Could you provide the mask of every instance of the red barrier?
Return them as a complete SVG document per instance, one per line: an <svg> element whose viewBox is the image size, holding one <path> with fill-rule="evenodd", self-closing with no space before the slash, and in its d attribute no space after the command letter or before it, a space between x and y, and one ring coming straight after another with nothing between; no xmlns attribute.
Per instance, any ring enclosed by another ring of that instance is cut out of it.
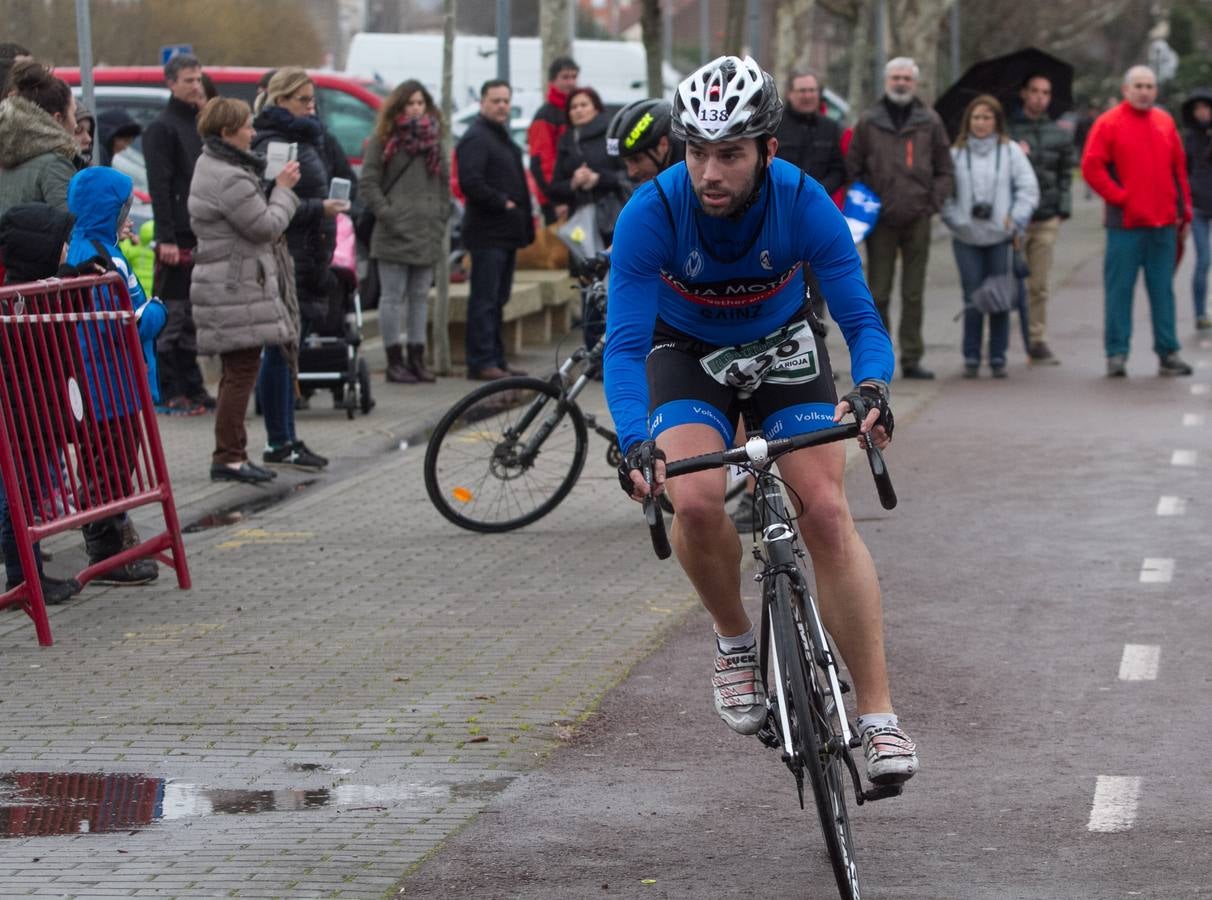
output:
<svg viewBox="0 0 1212 900"><path fill-rule="evenodd" d="M0 466L25 582L0 596L0 608L18 604L33 618L40 645L53 643L36 565L33 548L34 542L144 505L160 503L167 530L82 571L75 577L82 585L103 572L138 558L152 556L176 570L179 588L190 588L188 567L146 373L137 322L122 277L111 272L102 276L44 281L0 288Z"/></svg>

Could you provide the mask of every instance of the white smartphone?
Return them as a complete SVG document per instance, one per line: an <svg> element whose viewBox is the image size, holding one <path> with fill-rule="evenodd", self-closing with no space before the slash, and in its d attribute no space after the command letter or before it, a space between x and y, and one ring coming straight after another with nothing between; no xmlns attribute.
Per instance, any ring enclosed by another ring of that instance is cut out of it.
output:
<svg viewBox="0 0 1212 900"><path fill-rule="evenodd" d="M266 151L266 162L265 179L272 180L278 176L288 163L297 159L298 144L294 143L272 141L267 144Z"/></svg>
<svg viewBox="0 0 1212 900"><path fill-rule="evenodd" d="M351 187L351 180L340 177L332 177L330 184L329 199L347 201L350 199Z"/></svg>

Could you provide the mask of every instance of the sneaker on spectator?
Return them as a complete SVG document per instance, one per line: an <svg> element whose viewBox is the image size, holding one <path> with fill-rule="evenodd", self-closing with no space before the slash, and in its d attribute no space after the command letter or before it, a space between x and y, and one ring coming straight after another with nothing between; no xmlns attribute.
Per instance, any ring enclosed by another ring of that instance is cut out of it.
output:
<svg viewBox="0 0 1212 900"><path fill-rule="evenodd" d="M1164 376L1188 376L1193 374L1193 370L1191 366L1184 361L1177 353L1173 351L1159 358L1159 375Z"/></svg>
<svg viewBox="0 0 1212 900"><path fill-rule="evenodd" d="M761 678L756 646L730 653L719 651L718 644L712 681L714 705L717 712L730 728L738 733L746 735L755 734L765 724L767 716L765 689Z"/></svg>
<svg viewBox="0 0 1212 900"><path fill-rule="evenodd" d="M42 574L40 578L44 603L48 605L55 605L64 603L81 590L81 585L74 578L64 579L58 579ZM18 586L19 582L8 581L6 585L6 592L12 590Z"/></svg>
<svg viewBox="0 0 1212 900"><path fill-rule="evenodd" d="M316 460L321 467L326 467L329 463L329 458L315 452L305 445L302 440L296 440L293 445L296 450L310 458Z"/></svg>
<svg viewBox="0 0 1212 900"><path fill-rule="evenodd" d="M898 726L870 726L861 735L862 746L867 762L867 776L872 783L882 785L903 783L915 774L919 766L915 743Z"/></svg>
<svg viewBox="0 0 1212 900"><path fill-rule="evenodd" d="M1046 343L1041 341L1033 344L1029 347L1028 354L1029 361L1033 365L1039 365L1052 366L1060 364L1060 360L1054 355L1049 347Z"/></svg>
<svg viewBox="0 0 1212 900"><path fill-rule="evenodd" d="M296 441L276 448L267 447L263 453L263 461L267 464L289 466L307 471L317 471L324 468L327 464L327 459L311 452L302 441Z"/></svg>
<svg viewBox="0 0 1212 900"><path fill-rule="evenodd" d="M1202 331L1212 329L1212 317L1202 316L1196 319L1196 329Z"/></svg>
<svg viewBox="0 0 1212 900"><path fill-rule="evenodd" d="M217 406L217 400L205 388L201 388L199 392L187 398L192 402L203 407L205 411L210 412L214 411Z"/></svg>
<svg viewBox="0 0 1212 900"><path fill-rule="evenodd" d="M206 408L201 404L181 395L156 406L156 411L161 414L167 415L196 416L205 414Z"/></svg>
<svg viewBox="0 0 1212 900"><path fill-rule="evenodd" d="M1126 377L1127 373L1126 366L1126 356L1122 354L1114 354L1107 357L1106 362L1106 373L1108 377Z"/></svg>

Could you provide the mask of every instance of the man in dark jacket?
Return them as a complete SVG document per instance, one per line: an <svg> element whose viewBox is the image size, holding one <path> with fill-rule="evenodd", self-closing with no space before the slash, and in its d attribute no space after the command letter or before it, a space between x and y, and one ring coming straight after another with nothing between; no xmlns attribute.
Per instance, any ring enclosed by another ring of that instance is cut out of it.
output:
<svg viewBox="0 0 1212 900"><path fill-rule="evenodd" d="M919 72L914 60L900 56L885 65L885 96L861 115L846 157L848 177L868 185L881 199L880 217L867 240L868 280L874 299L886 326L891 330L889 310L897 251L902 259L901 285L902 305L898 337L903 377L926 380L935 377L919 363L924 353L922 330L924 283L929 254L931 219L954 189L954 171L945 128L937 113L915 96Z"/></svg>
<svg viewBox="0 0 1212 900"><path fill-rule="evenodd" d="M812 70L805 69L791 72L786 83L786 107L776 135L778 142L777 157L791 162L825 187L826 193L833 194L843 183L846 175L845 162L841 152L841 130L839 125L822 112L821 102L822 92L819 76Z"/></svg>
<svg viewBox="0 0 1212 900"><path fill-rule="evenodd" d="M1010 131L1030 160L1039 185L1040 199L1026 235L1025 253L1030 272L1028 280L1028 304L1026 330L1028 356L1031 363L1037 365L1055 365L1059 362L1046 342L1046 306L1048 298L1048 281L1053 259L1053 250L1060 224L1071 216L1071 177L1077 159L1071 136L1047 115L1052 96L1051 82L1047 77L1036 75L1028 78L1020 89L1021 111L1011 120Z"/></svg>
<svg viewBox="0 0 1212 900"><path fill-rule="evenodd" d="M1207 291L1207 279L1211 254L1209 245L1210 223L1212 219L1212 91L1207 88L1195 88L1182 106L1181 114L1184 127L1184 139L1193 210L1191 229L1196 259L1193 274L1192 290L1197 330L1212 329L1212 319L1208 316L1206 303Z"/></svg>
<svg viewBox="0 0 1212 900"><path fill-rule="evenodd" d="M502 337L502 309L510 298L517 250L534 241L534 225L522 154L510 137L507 126L510 113L511 89L507 81L489 80L481 87L481 111L457 144L456 155L460 184L467 200L461 235L472 259L466 329L466 361L470 379L491 380L518 373L507 366Z"/></svg>
<svg viewBox="0 0 1212 900"><path fill-rule="evenodd" d="M550 223L567 213L567 205L555 203L550 197L550 186L556 162L559 141L568 126L566 111L568 96L576 86L580 68L571 57L557 57L549 66L546 102L537 110L527 133L527 143L530 156L530 170L539 192L538 198L545 222Z"/></svg>
<svg viewBox="0 0 1212 900"><path fill-rule="evenodd" d="M172 57L164 67L166 83L172 94L163 112L144 130L143 146L155 224L157 267L154 292L166 304L169 319L157 342L161 394L166 411L179 414L195 414L214 407L214 399L206 392L197 360L196 334L189 302L190 270L196 239L190 227L187 203L195 163L201 154L202 142L196 128L196 117L204 102L201 64L195 57L183 54Z"/></svg>

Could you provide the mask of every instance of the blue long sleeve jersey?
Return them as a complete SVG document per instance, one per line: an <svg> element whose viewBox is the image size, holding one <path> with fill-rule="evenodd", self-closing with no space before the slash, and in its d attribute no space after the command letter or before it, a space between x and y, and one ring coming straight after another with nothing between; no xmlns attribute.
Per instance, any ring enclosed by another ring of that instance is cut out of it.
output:
<svg viewBox="0 0 1212 900"><path fill-rule="evenodd" d="M766 336L785 324L804 305L804 263L814 270L833 319L838 323L851 354L851 369L856 383L870 378L890 382L894 367L892 344L863 277L861 263L844 218L818 182L783 160L773 159L760 196L739 221L705 216L693 191L685 163L675 165L636 191L616 221L609 288L604 372L606 397L622 449L648 437L648 394L645 364L657 317L671 327L713 346L737 345Z"/></svg>

